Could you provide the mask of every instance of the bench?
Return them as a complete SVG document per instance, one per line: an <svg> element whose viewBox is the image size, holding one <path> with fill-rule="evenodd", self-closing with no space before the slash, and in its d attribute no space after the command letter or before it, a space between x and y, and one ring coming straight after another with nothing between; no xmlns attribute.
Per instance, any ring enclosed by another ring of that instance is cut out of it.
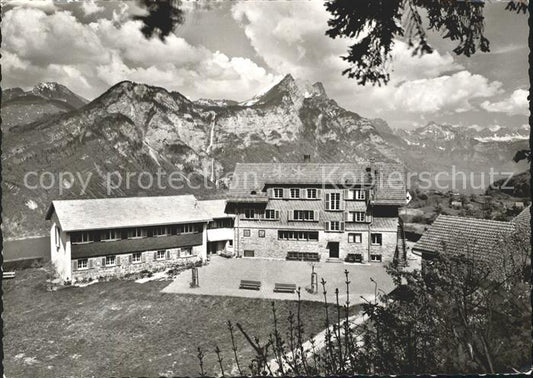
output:
<svg viewBox="0 0 533 378"><path fill-rule="evenodd" d="M259 281L245 280L241 280L240 283L239 289L258 290L260 290L261 284L261 282Z"/></svg>
<svg viewBox="0 0 533 378"><path fill-rule="evenodd" d="M15 273L14 271L12 272L3 272L3 277L1 278L6 279L10 279L15 278Z"/></svg>
<svg viewBox="0 0 533 378"><path fill-rule="evenodd" d="M294 284L279 283L275 283L274 293L275 292L290 293L294 293L296 289L296 285Z"/></svg>
<svg viewBox="0 0 533 378"><path fill-rule="evenodd" d="M320 257L319 253L307 252L287 252L286 260L299 261L320 261Z"/></svg>
<svg viewBox="0 0 533 378"><path fill-rule="evenodd" d="M357 254L349 253L346 258L345 260L346 262L361 263L362 261L362 256L361 254Z"/></svg>

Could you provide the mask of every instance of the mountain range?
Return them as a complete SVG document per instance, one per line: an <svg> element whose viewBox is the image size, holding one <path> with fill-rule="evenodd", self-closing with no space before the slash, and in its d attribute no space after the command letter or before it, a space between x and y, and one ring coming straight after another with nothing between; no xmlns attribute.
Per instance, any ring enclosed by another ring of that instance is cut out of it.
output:
<svg viewBox="0 0 533 378"><path fill-rule="evenodd" d="M410 169L435 171L456 165L465 170L471 171L489 168L521 170L512 160L515 151L527 147L527 141L520 139L486 141L480 138L490 137L479 131L431 123L414 131L392 130L384 120L367 118L343 108L328 96L322 84L299 81L288 75L273 87L246 101L202 99L192 101L182 94L157 87L125 81L114 85L97 98L89 102L58 83L43 83L28 91L16 88L3 91L2 109L4 138L2 144L4 223L4 232L7 237L19 237L45 234L44 212L52 199L66 198L170 194L193 192L200 197L216 196L228 182L228 176L237 162L299 162L305 153L318 162L344 162L365 161L370 158L386 161L403 161ZM138 178L144 171L145 181L154 180L157 171L169 173L179 171L179 180L193 184L208 183L195 191L187 185L180 189L146 187ZM104 181L114 173L124 178L127 172L137 172L136 178L109 193ZM33 189L24 184L24 179L30 177L34 183L43 176L43 172L49 172L44 176L47 185ZM81 195L84 182L78 178L90 177L86 189ZM56 185L50 185L53 177Z"/></svg>

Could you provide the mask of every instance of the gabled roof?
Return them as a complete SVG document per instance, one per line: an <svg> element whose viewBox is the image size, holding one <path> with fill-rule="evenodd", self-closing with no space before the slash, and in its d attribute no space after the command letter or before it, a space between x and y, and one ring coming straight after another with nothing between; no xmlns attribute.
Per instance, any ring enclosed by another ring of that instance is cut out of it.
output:
<svg viewBox="0 0 533 378"><path fill-rule="evenodd" d="M233 214L228 214L225 212L226 208L226 200L222 199L217 199L213 200L202 200L198 202L200 206L206 213L209 217L214 219L221 218L229 218L229 217L233 218L236 216Z"/></svg>
<svg viewBox="0 0 533 378"><path fill-rule="evenodd" d="M53 201L46 214L46 219L50 219L55 211L62 229L67 232L76 231L151 226L197 222L205 222L212 219L199 205L196 198L192 195L180 195L178 196L134 197L95 199L71 200L61 200Z"/></svg>
<svg viewBox="0 0 533 378"><path fill-rule="evenodd" d="M444 252L453 255L469 254L486 261L499 252L494 250L494 246L515 229L511 222L506 222L453 216L443 215L439 215L430 227L413 247L413 251L436 253Z"/></svg>
<svg viewBox="0 0 533 378"><path fill-rule="evenodd" d="M375 204L405 205L406 201L405 167L401 164L378 162L370 163L365 163L238 163L235 168L229 192L231 197L251 197L252 192L260 193L266 185L337 185L341 187L357 185L373 185L372 181L368 175L367 169L378 170L375 198Z"/></svg>

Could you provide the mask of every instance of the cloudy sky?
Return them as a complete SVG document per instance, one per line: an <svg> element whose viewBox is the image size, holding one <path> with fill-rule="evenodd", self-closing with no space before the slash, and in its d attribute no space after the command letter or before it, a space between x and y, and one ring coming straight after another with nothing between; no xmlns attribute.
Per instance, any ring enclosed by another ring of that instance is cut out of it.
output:
<svg viewBox="0 0 533 378"><path fill-rule="evenodd" d="M328 15L321 0L239 1L210 1L208 5L193 1L184 2L186 21L163 43L158 39L146 40L140 32L140 23L131 19L131 15L143 13L134 1L80 1L14 0L2 2L2 31L3 37L2 66L3 86L29 88L42 81L56 81L88 99L93 99L119 81L128 80L161 86L181 93L192 99L203 98L223 98L243 101L270 87L288 73L299 79L323 83L328 95L344 107L366 117L383 118L394 128L411 128L424 125L430 121L443 122L465 126L473 125L490 126L498 124L517 127L527 123L528 107L527 101L528 79L527 16L513 14L504 10L504 4L495 2L486 6L486 34L491 42L491 53L480 53L471 58L457 57L452 51L454 44L435 35L429 36L435 52L422 58L412 57L405 44L399 41L395 45L390 84L380 87L360 86L340 73L347 66L340 58L345 52L350 41L330 39L324 35L327 25Z"/></svg>

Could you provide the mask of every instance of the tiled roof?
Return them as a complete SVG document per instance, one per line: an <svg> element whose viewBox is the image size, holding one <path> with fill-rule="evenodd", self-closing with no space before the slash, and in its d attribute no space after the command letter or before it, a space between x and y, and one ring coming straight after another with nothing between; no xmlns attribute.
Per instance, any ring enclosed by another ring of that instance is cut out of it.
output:
<svg viewBox="0 0 533 378"><path fill-rule="evenodd" d="M163 225L207 221L211 220L210 216L201 208L193 195L181 195L177 196L135 197L74 200L63 200L53 201L47 212L46 219L50 219L53 213L56 213L63 231L95 230L121 228Z"/></svg>
<svg viewBox="0 0 533 378"><path fill-rule="evenodd" d="M531 205L526 208L519 213L511 222L518 228L516 229L521 229L526 231L531 232Z"/></svg>
<svg viewBox="0 0 533 378"><path fill-rule="evenodd" d="M459 217L455 216L439 215L432 225L423 235L413 248L416 251L437 253L444 252L452 255L471 254L475 257L485 260L489 259L498 252L492 248L507 235L512 232L514 228L512 223L508 222Z"/></svg>
<svg viewBox="0 0 533 378"><path fill-rule="evenodd" d="M208 216L214 219L218 218L222 218L235 217L235 214L228 214L225 212L226 208L226 200L222 199L218 199L214 200L202 200L198 202L200 207L203 209Z"/></svg>
<svg viewBox="0 0 533 378"><path fill-rule="evenodd" d="M366 212L367 208L367 205L365 201L346 201L345 204L345 209L346 211L355 212Z"/></svg>
<svg viewBox="0 0 533 378"><path fill-rule="evenodd" d="M397 231L398 227L398 218L390 217L374 217L371 226L371 231Z"/></svg>
<svg viewBox="0 0 533 378"><path fill-rule="evenodd" d="M262 191L266 185L284 184L289 185L336 185L340 187L365 184L369 185L372 183L367 172L367 168L371 167L374 171L378 170L376 193L375 199L377 204L390 204L401 205L405 204L406 198L405 168L402 164L378 162L371 163L366 163L248 163L244 164L238 163L235 168L230 188L230 195L237 196L247 196L253 191Z"/></svg>

